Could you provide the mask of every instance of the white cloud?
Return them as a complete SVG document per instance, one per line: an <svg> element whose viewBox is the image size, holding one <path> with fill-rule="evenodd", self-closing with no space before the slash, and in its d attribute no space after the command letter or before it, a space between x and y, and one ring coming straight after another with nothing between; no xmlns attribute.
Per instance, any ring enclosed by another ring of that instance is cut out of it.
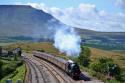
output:
<svg viewBox="0 0 125 83"><path fill-rule="evenodd" d="M125 10L125 0L116 0L116 5L120 7L124 10Z"/></svg>
<svg viewBox="0 0 125 83"><path fill-rule="evenodd" d="M119 12L118 15L124 17L125 17L125 13Z"/></svg>
<svg viewBox="0 0 125 83"><path fill-rule="evenodd" d="M34 8L42 10L46 12L49 12L49 8L43 3L38 3L40 4L36 3L28 3L24 5L29 5L33 7Z"/></svg>
<svg viewBox="0 0 125 83"><path fill-rule="evenodd" d="M120 31L124 31L125 33L125 15L123 13L115 14L111 14L105 11L104 10L100 11L97 10L95 5L91 4L80 4L78 8L72 8L74 7L66 8L64 10L57 8L56 13L53 12L56 8L53 10L51 7L50 10L52 12L47 12L50 13L55 17L64 23L68 25L71 25L72 26L81 28L86 29L94 30L99 31L116 31L114 32Z"/></svg>
<svg viewBox="0 0 125 83"><path fill-rule="evenodd" d="M101 11L99 11L99 15L105 17L103 16L107 16L107 12L103 10Z"/></svg>
<svg viewBox="0 0 125 83"><path fill-rule="evenodd" d="M41 3L37 4L39 3L27 3L27 5L30 5L35 8L40 9L41 9L46 12L49 13L62 22L66 24L74 27L78 27L80 28L93 30L100 31L117 31L115 32L120 31L124 31L125 33L125 15L124 13L112 14L109 13L103 10L99 11L97 9L95 5L91 4L81 4L76 8L71 7L63 9L62 9L55 7L47 7L45 4ZM121 1L120 3L122 3Z"/></svg>
<svg viewBox="0 0 125 83"><path fill-rule="evenodd" d="M91 4L80 4L79 7L79 9L83 14L88 13L88 15L91 11L91 13L95 13L96 12L96 8L95 5Z"/></svg>

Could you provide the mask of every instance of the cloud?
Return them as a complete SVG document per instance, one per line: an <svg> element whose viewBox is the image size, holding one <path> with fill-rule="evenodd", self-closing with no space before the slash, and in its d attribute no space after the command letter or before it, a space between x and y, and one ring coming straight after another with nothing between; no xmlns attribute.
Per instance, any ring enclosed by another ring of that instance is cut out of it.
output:
<svg viewBox="0 0 125 83"><path fill-rule="evenodd" d="M71 26L80 28L85 29L90 29L90 30L111 32L112 31L116 32L120 31L125 32L125 13L112 13L114 14L109 13L104 10L99 11L94 4L83 4L83 3L81 4L77 7L76 8L72 7L67 8L63 9L62 9L55 7L49 7L42 3L27 3L27 5L30 5L35 8L40 9L41 9L46 12L49 13L62 22L66 24ZM124 5L124 1L122 0L116 0L119 1L119 5Z"/></svg>
<svg viewBox="0 0 125 83"><path fill-rule="evenodd" d="M101 11L99 11L99 15L102 16L107 16L107 12L103 10Z"/></svg>
<svg viewBox="0 0 125 83"><path fill-rule="evenodd" d="M99 31L107 31L105 32L109 31L108 32L112 31L116 32L120 31L124 31L125 33L125 15L124 13L112 14L109 13L103 10L99 11L97 9L95 5L91 4L80 4L78 8L75 8L71 7L63 9L64 10L57 8L58 9L54 8L55 9L51 8L50 8L48 13L50 13L55 17L64 23L68 25L81 28L86 29L94 30Z"/></svg>
<svg viewBox="0 0 125 83"><path fill-rule="evenodd" d="M116 5L120 7L125 10L125 0L116 0Z"/></svg>

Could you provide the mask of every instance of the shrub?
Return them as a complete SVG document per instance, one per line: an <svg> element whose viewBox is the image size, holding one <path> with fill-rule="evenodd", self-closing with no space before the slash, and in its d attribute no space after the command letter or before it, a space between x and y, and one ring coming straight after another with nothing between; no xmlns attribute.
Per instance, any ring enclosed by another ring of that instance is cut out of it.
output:
<svg viewBox="0 0 125 83"><path fill-rule="evenodd" d="M12 66L6 65L8 66L4 66L3 69L3 76L5 76L13 72L13 70L14 72L16 68Z"/></svg>
<svg viewBox="0 0 125 83"><path fill-rule="evenodd" d="M3 63L0 59L0 69L2 67Z"/></svg>
<svg viewBox="0 0 125 83"><path fill-rule="evenodd" d="M15 54L14 57L14 61L17 61L17 54Z"/></svg>
<svg viewBox="0 0 125 83"><path fill-rule="evenodd" d="M44 52L46 51L42 49L36 51Z"/></svg>
<svg viewBox="0 0 125 83"><path fill-rule="evenodd" d="M2 67L3 63L0 59L0 80L2 77Z"/></svg>
<svg viewBox="0 0 125 83"><path fill-rule="evenodd" d="M2 54L2 47L0 45L0 57Z"/></svg>
<svg viewBox="0 0 125 83"><path fill-rule="evenodd" d="M21 66L22 64L23 66L23 61L19 61L17 64L17 67Z"/></svg>
<svg viewBox="0 0 125 83"><path fill-rule="evenodd" d="M105 57L101 58L98 60L98 62L91 64L90 67L91 69L102 74L106 76L114 77L118 80L122 79L121 78L120 74L121 72L120 73L121 70L119 66L113 62L113 60L109 58L103 58Z"/></svg>
<svg viewBox="0 0 125 83"><path fill-rule="evenodd" d="M10 56L14 54L13 53L12 51L8 51L8 54L6 55Z"/></svg>
<svg viewBox="0 0 125 83"><path fill-rule="evenodd" d="M90 62L90 58L91 52L89 48L81 46L81 52L79 56L77 61L79 61L77 62L86 67L88 67L88 66Z"/></svg>
<svg viewBox="0 0 125 83"><path fill-rule="evenodd" d="M88 67L88 66L90 63L90 59L86 57L84 57L82 65L86 67Z"/></svg>

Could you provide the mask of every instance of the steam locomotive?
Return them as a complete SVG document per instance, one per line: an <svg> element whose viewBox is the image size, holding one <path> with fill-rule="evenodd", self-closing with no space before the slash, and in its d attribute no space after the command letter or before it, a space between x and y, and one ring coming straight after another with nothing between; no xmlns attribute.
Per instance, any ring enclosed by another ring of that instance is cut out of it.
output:
<svg viewBox="0 0 125 83"><path fill-rule="evenodd" d="M74 79L79 79L81 72L78 64L73 62L74 61L69 60L67 61L61 58L53 56L49 54L44 53L42 52L34 51L33 54L34 56L45 60L52 63L53 64L57 66L64 71L70 76Z"/></svg>

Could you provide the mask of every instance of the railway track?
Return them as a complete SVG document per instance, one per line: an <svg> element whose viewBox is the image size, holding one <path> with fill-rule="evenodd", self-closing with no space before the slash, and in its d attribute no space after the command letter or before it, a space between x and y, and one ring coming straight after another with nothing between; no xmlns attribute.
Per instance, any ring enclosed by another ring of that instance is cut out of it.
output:
<svg viewBox="0 0 125 83"><path fill-rule="evenodd" d="M36 58L32 56L33 57L27 57L27 59L25 59L25 61L28 65L30 69L30 75L27 76L31 76L28 78L30 78L30 82L33 83L68 83L66 82L64 81L66 80L62 79L64 78L59 75L58 74L56 71L57 70L51 69L50 66L49 68L47 64L46 66L46 64L39 61L38 62L38 58L37 60Z"/></svg>
<svg viewBox="0 0 125 83"><path fill-rule="evenodd" d="M44 65L48 70L51 73L51 75L53 75L53 77L55 77L58 80L58 83L70 83L70 82L67 82L67 80L66 79L64 79L64 76L61 75L59 72L57 72L57 70L52 67L52 65L49 64L45 61L38 58L34 57L34 59L38 60L41 64ZM72 82L71 83L72 83Z"/></svg>
<svg viewBox="0 0 125 83"><path fill-rule="evenodd" d="M55 76L54 78L54 74L52 74L50 70L44 65L40 63L38 64L40 65L37 65L40 70L41 68L41 72L43 76L43 78L45 81L45 83L60 83L60 82ZM37 59L36 61L33 57L32 60L34 59L34 63L36 64L40 61L37 62ZM62 83L62 82L61 81L61 83Z"/></svg>
<svg viewBox="0 0 125 83"><path fill-rule="evenodd" d="M42 59L35 57L31 54L25 54L26 56L24 57L27 57L25 60L29 67L30 71L30 75L28 75L29 77L27 78L30 78L30 83L103 83L101 82L87 81L82 80L76 81L71 78L64 72L57 67L54 66L56 65L53 65L50 63Z"/></svg>
<svg viewBox="0 0 125 83"><path fill-rule="evenodd" d="M33 62L28 59L24 61L28 62L27 63L30 69L30 73L29 77L30 75L29 79L30 77L30 82L33 83L46 83L45 79L43 77L43 72L42 74L41 70L38 65L34 64Z"/></svg>
<svg viewBox="0 0 125 83"><path fill-rule="evenodd" d="M52 73L54 73L53 77L54 76L60 81L57 83L86 83L86 82L82 80L76 81L71 78L63 71L56 67L50 63L49 63L46 61L33 56L32 57L38 61L40 61L40 63L49 68L47 69Z"/></svg>

